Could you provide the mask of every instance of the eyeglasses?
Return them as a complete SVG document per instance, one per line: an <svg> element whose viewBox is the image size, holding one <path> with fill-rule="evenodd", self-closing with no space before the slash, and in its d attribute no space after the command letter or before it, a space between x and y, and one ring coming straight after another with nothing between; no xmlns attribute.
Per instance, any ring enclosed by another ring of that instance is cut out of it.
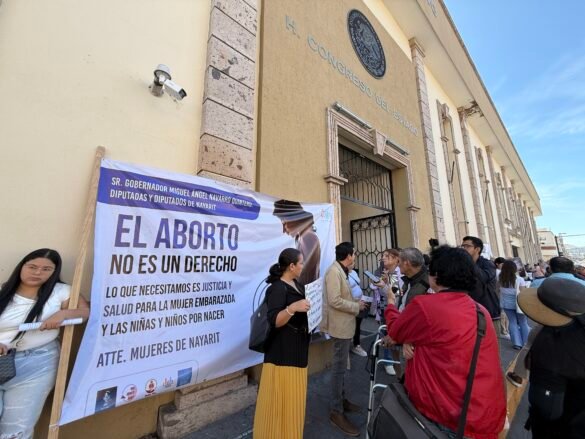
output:
<svg viewBox="0 0 585 439"><path fill-rule="evenodd" d="M467 249L468 248L475 248L475 246L471 244L461 244L460 247L461 248Z"/></svg>
<svg viewBox="0 0 585 439"><path fill-rule="evenodd" d="M34 272L39 271L43 272L44 273L52 273L55 269L55 267L46 266L42 267L32 264L25 264L24 267L29 270Z"/></svg>

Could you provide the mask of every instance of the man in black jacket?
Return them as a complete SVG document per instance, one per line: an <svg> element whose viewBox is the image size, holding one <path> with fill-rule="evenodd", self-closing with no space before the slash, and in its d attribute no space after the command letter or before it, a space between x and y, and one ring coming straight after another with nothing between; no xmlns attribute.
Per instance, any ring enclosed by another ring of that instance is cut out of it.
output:
<svg viewBox="0 0 585 439"><path fill-rule="evenodd" d="M474 290L469 292L470 296L477 302L484 306L489 312L498 335L502 333L501 326L501 309L499 300L496 289L496 266L490 261L480 256L483 249L483 243L481 239L473 236L465 236L460 247L467 251L471 256L475 263L476 283Z"/></svg>
<svg viewBox="0 0 585 439"><path fill-rule="evenodd" d="M427 293L430 287L428 279L428 272L424 260L423 254L417 248L405 248L400 251L399 262L399 267L401 271L403 283L402 291L403 293L398 300L397 306L399 311L403 311L404 307L410 303L416 296Z"/></svg>

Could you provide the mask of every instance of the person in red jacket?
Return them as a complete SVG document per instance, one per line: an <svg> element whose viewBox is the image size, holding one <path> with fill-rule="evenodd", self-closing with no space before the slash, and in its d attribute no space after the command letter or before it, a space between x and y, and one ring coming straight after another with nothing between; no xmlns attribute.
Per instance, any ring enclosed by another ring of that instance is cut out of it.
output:
<svg viewBox="0 0 585 439"><path fill-rule="evenodd" d="M474 262L465 250L443 246L432 251L429 272L430 286L437 294L416 296L401 314L388 296L389 305L386 309L385 316L388 326L387 344L407 344L415 347L404 350L407 360L405 378L405 387L414 406L426 417L438 424L440 428L454 436L461 411L468 373L477 333L477 316L476 305L468 293L475 286ZM497 337L493 325L487 325L486 334L481 343L464 433L465 437L480 439L496 439L504 426L506 411L505 390L499 356ZM481 310L489 323L490 313L480 304Z"/></svg>

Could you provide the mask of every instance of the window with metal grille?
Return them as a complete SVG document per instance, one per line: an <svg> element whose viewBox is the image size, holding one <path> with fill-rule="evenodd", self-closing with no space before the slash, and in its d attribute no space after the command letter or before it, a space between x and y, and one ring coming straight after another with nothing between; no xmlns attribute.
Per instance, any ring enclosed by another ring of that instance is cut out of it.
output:
<svg viewBox="0 0 585 439"><path fill-rule="evenodd" d="M341 187L341 198L346 200L365 205L388 212L393 212L392 187L391 171L377 163L347 148L340 146L339 151L340 174L349 181Z"/></svg>

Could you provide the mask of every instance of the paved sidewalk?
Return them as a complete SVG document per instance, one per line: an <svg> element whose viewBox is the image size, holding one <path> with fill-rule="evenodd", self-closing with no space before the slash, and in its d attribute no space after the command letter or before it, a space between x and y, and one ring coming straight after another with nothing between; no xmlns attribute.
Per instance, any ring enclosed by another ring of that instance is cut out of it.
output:
<svg viewBox="0 0 585 439"><path fill-rule="evenodd" d="M309 377L305 430L304 439L342 439L348 437L329 423L329 396L330 386L329 374L327 370ZM351 354L351 368L346 377L347 395L350 400L363 407L362 413L348 414L349 419L362 430L361 438L365 438L369 389L369 372L365 369L367 359ZM253 406L186 436L182 439L251 439L254 413L255 406ZM525 400L518 410L518 419L512 424L512 428L508 436L509 439L523 439L532 437L522 429L527 411L527 404ZM371 317L363 322L362 346L367 349L373 340L376 323ZM502 368L506 368L517 354L508 340L502 340L501 359ZM381 368L378 372L378 381L388 384L392 379Z"/></svg>

